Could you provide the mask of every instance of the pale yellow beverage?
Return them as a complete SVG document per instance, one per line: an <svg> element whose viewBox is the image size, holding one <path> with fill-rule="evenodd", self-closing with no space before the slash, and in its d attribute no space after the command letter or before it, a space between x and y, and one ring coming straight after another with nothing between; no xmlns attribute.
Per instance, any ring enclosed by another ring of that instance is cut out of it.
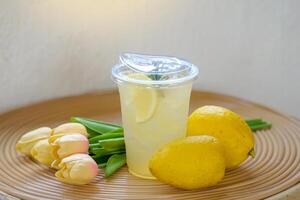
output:
<svg viewBox="0 0 300 200"><path fill-rule="evenodd" d="M198 72L197 68L192 68L192 76L187 79L189 73L185 71L184 74L178 74L173 70L171 74L165 71L162 73L154 75L148 72L141 71L137 63L131 63L126 62L121 65L115 66L121 71L113 71L113 75L118 84L121 102L122 122L123 123L126 148L127 163L130 173L136 176L149 179L154 178L148 168L148 163L153 154L161 147L165 144L175 139L185 137L191 89L193 80ZM135 59L137 55L138 58L149 59L151 63L153 56L131 54L127 54L127 59ZM132 69L130 64L137 65ZM125 69L120 70L123 66ZM170 57L162 57L167 59ZM152 67L148 63L148 67ZM158 58L155 55L154 59ZM162 62L161 58L159 61ZM143 65L144 63L139 64Z"/></svg>

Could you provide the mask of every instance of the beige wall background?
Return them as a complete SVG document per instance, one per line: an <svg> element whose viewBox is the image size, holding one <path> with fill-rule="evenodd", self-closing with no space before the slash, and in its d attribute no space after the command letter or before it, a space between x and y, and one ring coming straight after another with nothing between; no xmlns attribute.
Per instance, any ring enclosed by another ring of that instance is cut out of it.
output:
<svg viewBox="0 0 300 200"><path fill-rule="evenodd" d="M110 68L116 62L120 53L128 51L133 52L173 55L186 58L200 67L200 76L195 85L195 89L214 91L236 96L253 101L265 104L283 112L300 117L300 11L300 1L294 0L138 0L0 0L0 112L47 99L102 90L115 87L110 78Z"/></svg>

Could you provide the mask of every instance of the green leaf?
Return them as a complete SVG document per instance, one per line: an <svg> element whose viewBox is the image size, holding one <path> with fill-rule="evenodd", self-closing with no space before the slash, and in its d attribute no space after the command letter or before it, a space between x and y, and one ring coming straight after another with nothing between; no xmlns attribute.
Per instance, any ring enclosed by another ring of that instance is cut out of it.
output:
<svg viewBox="0 0 300 200"><path fill-rule="evenodd" d="M111 132L107 133L93 137L89 139L89 143L91 144L100 142L98 141L100 140L106 139L117 138L122 137L124 136L123 132Z"/></svg>
<svg viewBox="0 0 300 200"><path fill-rule="evenodd" d="M74 122L80 123L82 124L92 131L97 133L102 134L113 131L119 130L123 130L123 128L121 126L104 122L100 121L98 121L90 119L78 117L71 117L71 121Z"/></svg>
<svg viewBox="0 0 300 200"><path fill-rule="evenodd" d="M101 157L114 154L121 153L125 153L125 149L121 149L115 150L110 151L103 148L94 148L96 149L92 149L88 152L95 154L95 155L92 156L93 159L97 159Z"/></svg>
<svg viewBox="0 0 300 200"><path fill-rule="evenodd" d="M272 124L266 122L259 124L255 125L251 125L250 127L252 131L254 131L266 129L270 129L272 126Z"/></svg>
<svg viewBox="0 0 300 200"><path fill-rule="evenodd" d="M272 124L265 121L259 118L255 119L251 119L245 120L245 121L252 131L254 132L258 130L266 129L270 129L272 126Z"/></svg>
<svg viewBox="0 0 300 200"><path fill-rule="evenodd" d="M109 155L100 157L94 159L97 164L101 164L106 163L111 156L112 155Z"/></svg>
<svg viewBox="0 0 300 200"><path fill-rule="evenodd" d="M123 166L126 164L126 154L115 154L113 155L108 159L105 170L105 176L106 178L110 176L117 171Z"/></svg>
<svg viewBox="0 0 300 200"><path fill-rule="evenodd" d="M98 164L98 168L102 169L105 168L107 163L100 163L102 164Z"/></svg>
<svg viewBox="0 0 300 200"><path fill-rule="evenodd" d="M101 133L98 133L92 130L87 127L86 127L88 134L88 136L89 138L94 137L99 135Z"/></svg>
<svg viewBox="0 0 300 200"><path fill-rule="evenodd" d="M250 127L250 125L259 124L263 122L263 120L259 118L255 119L250 119L244 121L247 123Z"/></svg>
<svg viewBox="0 0 300 200"><path fill-rule="evenodd" d="M114 131L107 132L110 133L117 133L122 132L123 134L124 130L122 126L121 128L113 130Z"/></svg>
<svg viewBox="0 0 300 200"><path fill-rule="evenodd" d="M109 153L113 151L109 151L105 149L102 147L98 148L92 148L88 151L91 153L95 154L95 156L99 156L99 157L107 155L111 154L113 153Z"/></svg>
<svg viewBox="0 0 300 200"><path fill-rule="evenodd" d="M114 138L102 140L99 141L100 146L107 150L113 151L112 150L124 149L125 148L125 144L123 136L122 138Z"/></svg>
<svg viewBox="0 0 300 200"><path fill-rule="evenodd" d="M92 149L97 148L101 148L101 145L98 143L91 143L93 144L89 144L89 148Z"/></svg>

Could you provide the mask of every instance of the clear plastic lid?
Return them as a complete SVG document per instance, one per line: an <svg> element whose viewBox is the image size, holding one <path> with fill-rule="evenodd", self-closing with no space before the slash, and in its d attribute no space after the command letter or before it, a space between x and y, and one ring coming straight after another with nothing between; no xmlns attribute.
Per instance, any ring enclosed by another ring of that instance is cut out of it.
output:
<svg viewBox="0 0 300 200"><path fill-rule="evenodd" d="M138 54L126 53L120 56L120 62L112 68L112 76L114 81L118 83L123 82L129 82L138 84L155 85L169 85L178 84L195 79L199 73L198 68L194 65L184 60L176 58L177 57L161 56L148 55ZM134 78L137 76L132 76L129 74L142 74L148 77L144 79Z"/></svg>

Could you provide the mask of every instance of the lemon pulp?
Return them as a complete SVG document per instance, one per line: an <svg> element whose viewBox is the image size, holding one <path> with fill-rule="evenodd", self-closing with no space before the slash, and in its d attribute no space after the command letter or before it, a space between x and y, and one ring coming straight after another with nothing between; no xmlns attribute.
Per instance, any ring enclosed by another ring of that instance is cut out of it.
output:
<svg viewBox="0 0 300 200"><path fill-rule="evenodd" d="M154 113L157 106L158 100L157 92L154 88L141 86L139 85L131 85L126 89L130 90L128 91L131 95L131 96L135 109L135 118L137 123L141 123L146 121L152 117ZM151 80L147 75L141 74L136 73L134 74L130 74L129 77L132 78L143 80Z"/></svg>

